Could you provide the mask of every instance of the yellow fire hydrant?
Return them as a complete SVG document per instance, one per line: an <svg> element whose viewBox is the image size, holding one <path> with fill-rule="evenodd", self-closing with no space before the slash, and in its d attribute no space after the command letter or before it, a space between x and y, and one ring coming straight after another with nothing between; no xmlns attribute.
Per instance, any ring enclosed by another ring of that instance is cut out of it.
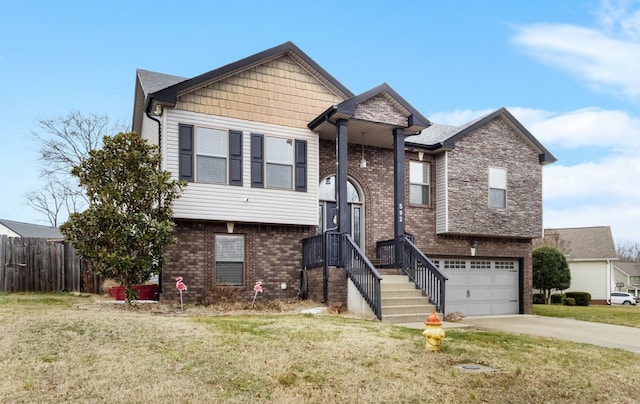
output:
<svg viewBox="0 0 640 404"><path fill-rule="evenodd" d="M445 331L441 327L442 323L439 317L436 312L432 312L427 318L425 322L426 328L423 332L423 334L426 340L426 345L425 349L428 351L436 352L440 351L440 346L441 340L445 339Z"/></svg>

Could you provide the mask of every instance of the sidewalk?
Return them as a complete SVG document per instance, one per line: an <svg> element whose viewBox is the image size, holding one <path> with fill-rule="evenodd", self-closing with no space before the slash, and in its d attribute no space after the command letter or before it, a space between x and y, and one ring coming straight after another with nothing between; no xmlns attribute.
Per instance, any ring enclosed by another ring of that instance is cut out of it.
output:
<svg viewBox="0 0 640 404"><path fill-rule="evenodd" d="M505 315L501 316L489 316L467 317L456 323L443 322L443 329L461 328L470 327L482 330L493 330L521 334L525 334L591 344L605 347L623 349L640 354L640 328L613 325L568 319L530 315ZM401 324L406 327L424 329L425 325L421 323Z"/></svg>

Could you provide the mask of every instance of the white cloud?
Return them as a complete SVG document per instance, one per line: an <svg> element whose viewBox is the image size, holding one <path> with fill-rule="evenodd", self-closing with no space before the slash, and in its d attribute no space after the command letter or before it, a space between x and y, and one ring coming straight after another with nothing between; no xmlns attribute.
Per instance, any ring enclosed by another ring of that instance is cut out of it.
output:
<svg viewBox="0 0 640 404"><path fill-rule="evenodd" d="M618 94L635 99L640 99L640 83L637 72L640 65L640 10L628 10L632 4L637 8L637 3L604 1L599 12L599 20L603 28L599 29L556 23L542 23L519 26L513 42L534 58L541 62L566 71L576 76L593 88Z"/></svg>
<svg viewBox="0 0 640 404"><path fill-rule="evenodd" d="M597 108L586 108L561 114L537 110L529 110L521 108L509 109L516 118L522 122L543 144L556 146L568 149L575 149L587 146L593 146L623 151L640 151L640 119L631 116L624 111L608 110Z"/></svg>
<svg viewBox="0 0 640 404"><path fill-rule="evenodd" d="M598 162L586 162L571 166L553 165L543 168L543 194L546 201L575 201L584 200L596 203L609 204L613 201L633 201L640 207L640 157L636 156L618 155L614 157L608 157Z"/></svg>
<svg viewBox="0 0 640 404"><path fill-rule="evenodd" d="M614 241L617 243L624 241L639 242L640 238L640 231L637 224L640 223L640 204L618 203L612 199L612 203L607 205L593 204L589 204L560 208L550 207L545 204L544 213L544 228L553 228L589 227L598 226L611 226Z"/></svg>

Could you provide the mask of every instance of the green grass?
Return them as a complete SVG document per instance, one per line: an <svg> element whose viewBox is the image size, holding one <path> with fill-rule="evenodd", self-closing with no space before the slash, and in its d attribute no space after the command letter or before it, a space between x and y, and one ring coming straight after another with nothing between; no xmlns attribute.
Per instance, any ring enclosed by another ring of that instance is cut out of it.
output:
<svg viewBox="0 0 640 404"><path fill-rule="evenodd" d="M579 320L634 327L640 328L640 306L597 305L583 306L543 305L537 304L533 306L533 314L552 317L569 318Z"/></svg>
<svg viewBox="0 0 640 404"><path fill-rule="evenodd" d="M171 306L141 306L134 309L61 294L45 295L17 294L0 296L0 396L3 402L52 402L141 403L145 402L270 403L351 403L493 402L497 403L636 402L640 367L639 355L630 352L532 336L449 328L440 353L426 352L422 331L339 315L311 315L246 311L232 315L222 315L213 309L197 307L180 312ZM467 362L494 368L492 373L474 374L461 371L457 366Z"/></svg>

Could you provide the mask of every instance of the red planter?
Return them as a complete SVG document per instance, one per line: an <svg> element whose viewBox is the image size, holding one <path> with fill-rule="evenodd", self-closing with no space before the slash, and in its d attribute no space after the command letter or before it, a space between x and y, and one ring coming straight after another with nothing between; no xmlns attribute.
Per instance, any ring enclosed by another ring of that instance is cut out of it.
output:
<svg viewBox="0 0 640 404"><path fill-rule="evenodd" d="M158 300L158 284L150 284L148 285L137 285L131 287L134 289L139 291L138 300ZM111 287L108 291L108 295L118 300L125 300L125 286L117 286Z"/></svg>

